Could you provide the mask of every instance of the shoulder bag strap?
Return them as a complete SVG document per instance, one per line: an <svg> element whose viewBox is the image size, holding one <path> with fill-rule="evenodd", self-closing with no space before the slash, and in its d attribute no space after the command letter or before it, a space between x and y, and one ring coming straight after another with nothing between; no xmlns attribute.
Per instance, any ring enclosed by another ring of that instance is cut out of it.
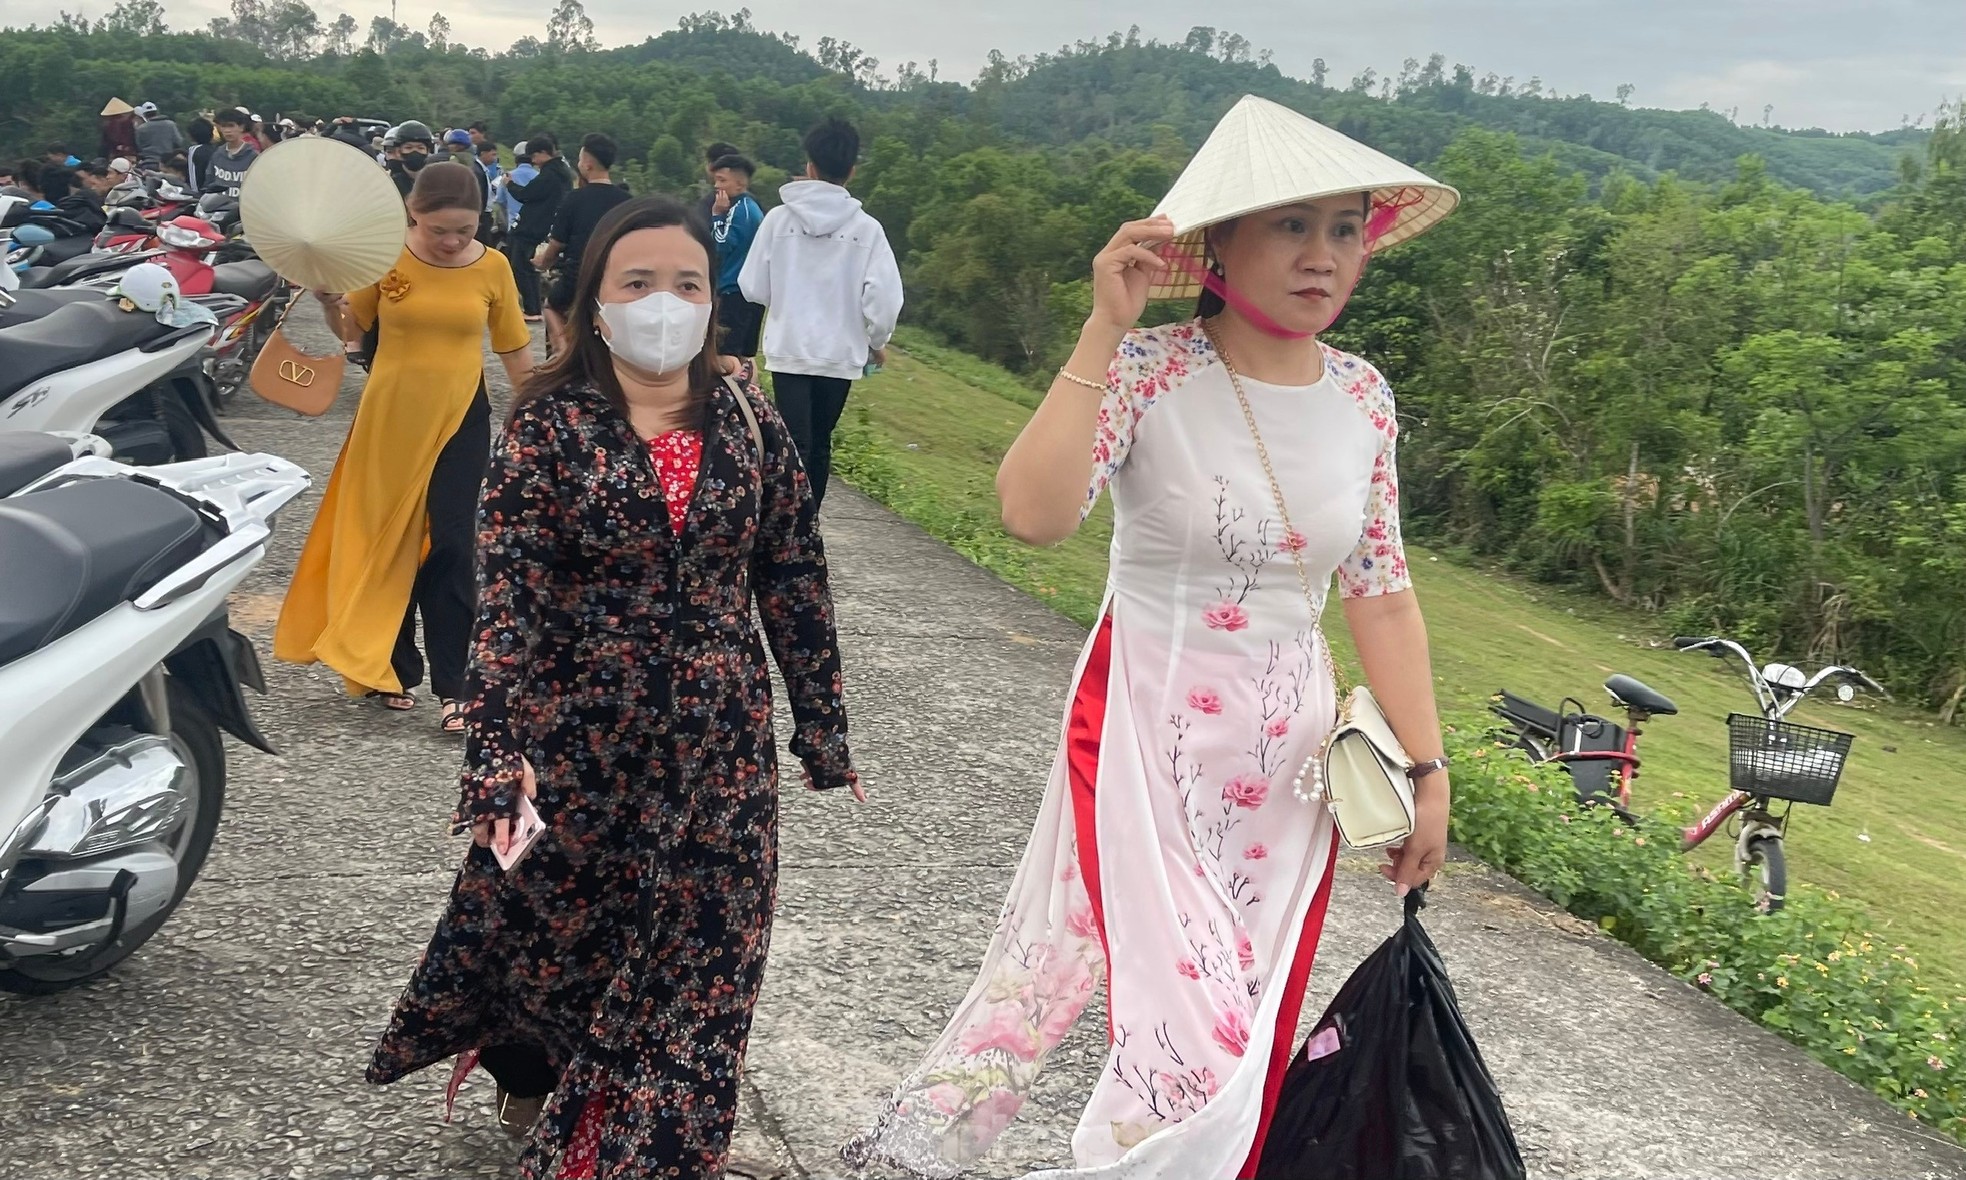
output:
<svg viewBox="0 0 1966 1180"><path fill-rule="evenodd" d="M762 482L765 453L760 426L754 410L744 389L733 377L726 376L722 379L735 397L739 408L746 422L759 461L760 477Z"/></svg>

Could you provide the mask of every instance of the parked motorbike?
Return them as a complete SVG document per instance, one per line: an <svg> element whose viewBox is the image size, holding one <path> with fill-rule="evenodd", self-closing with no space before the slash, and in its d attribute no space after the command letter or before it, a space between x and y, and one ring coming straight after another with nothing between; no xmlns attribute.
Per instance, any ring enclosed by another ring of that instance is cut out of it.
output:
<svg viewBox="0 0 1966 1180"><path fill-rule="evenodd" d="M128 958L168 920L203 866L221 818L227 776L222 731L263 752L274 752L248 713L241 685L266 690L251 643L230 627L225 598L263 558L277 512L310 485L306 471L272 454L232 454L161 467L132 468L92 453L77 459L75 439L17 432L0 436L0 652L0 990L28 994L54 993L100 976Z"/></svg>
<svg viewBox="0 0 1966 1180"><path fill-rule="evenodd" d="M182 293L208 305L219 317L222 326L210 349L200 358L214 410L225 408L246 385L252 366L293 290L241 240L230 238L204 218L185 215L155 225L148 240L159 248L133 253L96 253L22 276L22 287L47 291L77 284L106 290L116 285L133 265L153 261L164 265L177 280ZM134 233L125 218L120 227ZM234 297L222 300L207 297L219 295Z"/></svg>
<svg viewBox="0 0 1966 1180"><path fill-rule="evenodd" d="M204 323L175 328L142 311L126 311L104 291L52 292L26 291L11 295L0 319L0 346L0 432L61 430L98 433L110 441L119 457L134 463L159 463L204 456L206 433L228 447L234 446L214 417L210 384L202 359L222 326ZM159 283L175 283L159 266Z"/></svg>

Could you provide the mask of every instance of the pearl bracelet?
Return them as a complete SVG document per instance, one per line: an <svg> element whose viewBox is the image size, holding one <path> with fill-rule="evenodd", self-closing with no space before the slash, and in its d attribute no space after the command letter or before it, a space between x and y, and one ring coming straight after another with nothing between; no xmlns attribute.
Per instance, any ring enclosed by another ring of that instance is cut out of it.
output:
<svg viewBox="0 0 1966 1180"><path fill-rule="evenodd" d="M1061 367L1057 372L1057 376L1071 383L1104 393L1106 389L1106 383L1092 381L1076 375Z"/></svg>

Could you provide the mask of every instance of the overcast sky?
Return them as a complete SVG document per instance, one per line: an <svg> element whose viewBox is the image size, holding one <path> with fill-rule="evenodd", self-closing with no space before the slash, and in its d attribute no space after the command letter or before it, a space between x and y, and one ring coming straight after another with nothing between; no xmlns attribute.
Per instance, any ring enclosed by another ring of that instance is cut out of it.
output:
<svg viewBox="0 0 1966 1180"><path fill-rule="evenodd" d="M800 34L809 46L826 34L849 41L880 59L884 72L908 60L939 60L944 79L971 80L993 47L1014 57L1139 24L1145 36L1175 41L1200 22L1243 34L1289 74L1305 76L1318 56L1342 82L1367 67L1396 72L1403 59L1440 52L1483 73L1542 78L1547 88L1610 99L1622 82L1635 85L1635 106L1739 108L1742 121L1758 122L1768 104L1778 125L1885 131L1966 92L1966 0L1384 0L1339 4L1300 0L1219 0L1205 4L1167 0L992 0L982 3L941 0L721 0L728 11L748 5L759 28ZM399 0L402 23L420 28L439 9L452 21L454 39L495 49L542 30L553 0ZM720 0L690 0L680 7L637 0L585 0L603 44L632 43L671 27L682 12L716 7ZM47 20L64 7L98 17L113 0L3 0L8 23ZM195 28L227 9L227 0L165 0L168 21L176 28ZM389 11L388 0L324 0L316 6L326 19L345 9L362 21Z"/></svg>

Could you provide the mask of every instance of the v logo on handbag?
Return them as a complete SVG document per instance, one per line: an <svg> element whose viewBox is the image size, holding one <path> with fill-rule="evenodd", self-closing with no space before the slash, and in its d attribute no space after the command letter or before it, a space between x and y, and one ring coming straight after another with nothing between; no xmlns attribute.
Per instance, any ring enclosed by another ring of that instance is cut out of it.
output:
<svg viewBox="0 0 1966 1180"><path fill-rule="evenodd" d="M1415 830L1415 808L1409 772L1414 766L1368 687L1353 687L1320 749L1304 761L1293 779L1293 794L1307 802L1322 801L1329 808L1345 845L1357 849L1379 848L1400 842ZM1293 527L1283 493L1239 374L1206 321L1202 328L1229 377L1271 492L1286 539L1302 536ZM1321 628L1322 607L1312 588L1302 554L1303 545L1282 545L1293 560L1312 620L1312 630L1325 653L1326 667L1336 688L1337 670ZM1307 776L1313 781L1308 793L1304 786Z"/></svg>
<svg viewBox="0 0 1966 1180"><path fill-rule="evenodd" d="M284 324L299 300L290 300L255 358L249 379L253 391L266 401L308 416L319 416L331 408L337 396L346 365L346 353L338 352L326 357L316 357L303 352L285 335Z"/></svg>

